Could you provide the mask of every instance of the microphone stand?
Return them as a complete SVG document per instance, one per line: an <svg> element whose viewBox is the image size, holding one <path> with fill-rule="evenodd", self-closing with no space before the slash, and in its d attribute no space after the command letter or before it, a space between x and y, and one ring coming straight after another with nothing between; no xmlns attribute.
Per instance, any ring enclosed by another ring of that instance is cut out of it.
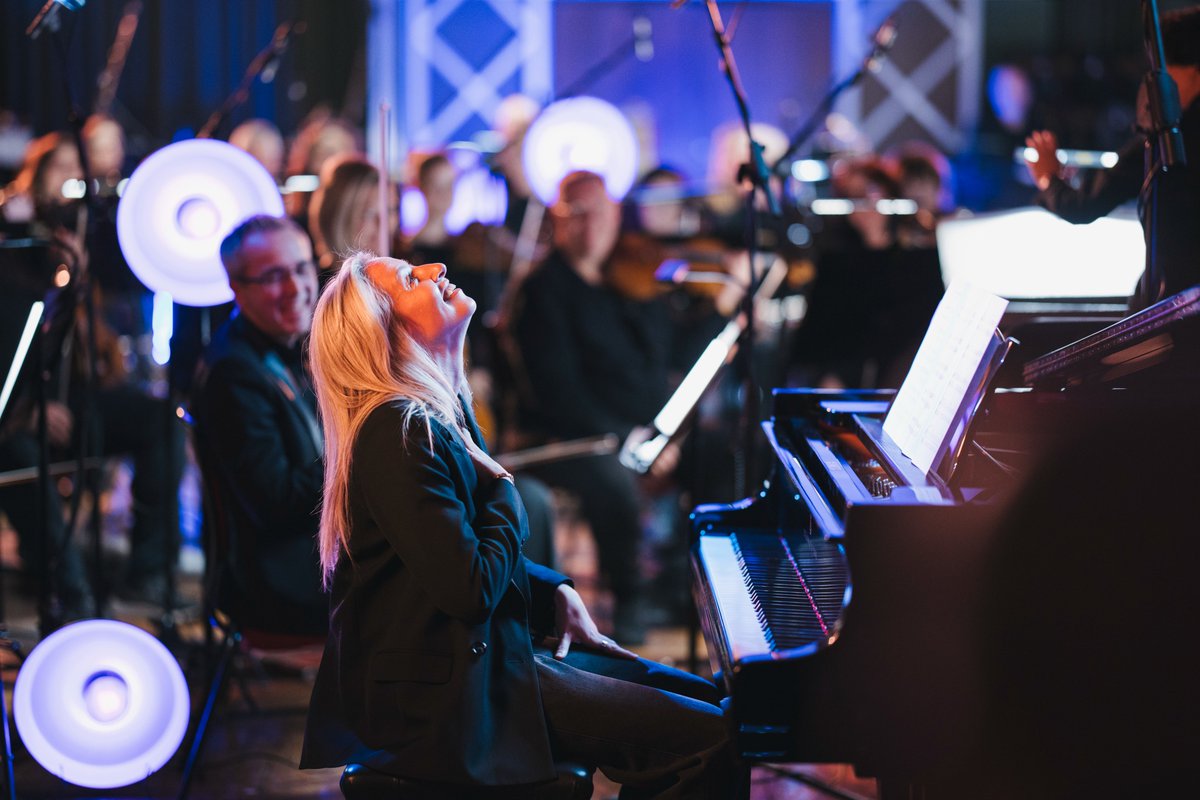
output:
<svg viewBox="0 0 1200 800"><path fill-rule="evenodd" d="M646 17L640 16L633 19L633 29L630 37L624 40L608 54L560 92L556 94L557 99L563 99L575 96L611 72L622 62L627 59L630 52L640 61L649 61L653 53L651 38L651 21Z"/></svg>
<svg viewBox="0 0 1200 800"><path fill-rule="evenodd" d="M773 173L784 174L786 162L808 141L831 111L836 100L847 90L858 84L862 79L868 67L869 59L853 73L830 89L804 124L791 139L785 151L776 161L772 168Z"/></svg>
<svg viewBox="0 0 1200 800"><path fill-rule="evenodd" d="M106 603L105 581L102 575L98 469L87 469L89 449L95 446L93 431L95 419L94 391L96 383L96 311L88 271L75 263L72 278L76 283L77 302L83 302L87 331L82 340L84 371L78 435L78 470L82 486L93 498L88 525L95 558L91 587L98 615L103 615ZM75 228L82 241L81 259L88 251L87 240L91 234L90 224L97 199L89 175L87 152L82 133L85 118L76 89L70 78L68 50L59 26L54 25L51 36L60 64L67 105L67 119L85 177L81 201L85 222ZM38 428L40 447L38 483L43 513L49 514L48 492L52 490L47 469L49 461L45 425L45 388L49 375L45 371L38 382L40 410ZM54 575L43 574L43 590L39 608L39 630L44 637L61 626L61 611L53 589ZM53 552L44 551L43 568L48 573L54 572L50 559L61 557L61 543L57 543ZM26 33L33 39L38 32L39 16ZM39 369L47 370L46 353L39 353ZM72 10L82 7L82 2L71 2ZM63 532L68 537L73 534L73 526ZM65 36L69 38L75 29L73 25ZM59 367L70 369L66 362Z"/></svg>
<svg viewBox="0 0 1200 800"><path fill-rule="evenodd" d="M1144 79L1152 128L1147 135L1146 176L1140 196L1147 244L1145 274L1140 285L1141 306L1146 307L1164 298L1168 290L1167 264L1160 247L1162 182L1166 180L1174 182L1182 179L1187 160L1180 124L1182 112L1178 89L1165 67L1165 59L1157 0L1142 0L1145 42L1150 68Z"/></svg>
<svg viewBox="0 0 1200 800"><path fill-rule="evenodd" d="M896 24L894 17L888 17L872 37L873 47L856 71L832 87L790 141L785 151L776 161L772 168L773 172L783 174L784 165L811 137L831 110L837 99L847 90L857 85L868 71L875 72L895 40Z"/></svg>
<svg viewBox="0 0 1200 800"><path fill-rule="evenodd" d="M268 69L287 51L292 35L305 31L305 23L298 21L288 21L282 23L277 27L271 40L251 61L239 85L209 117L196 135L199 139L213 138L220 126L231 113L248 99L250 87L258 77L266 74ZM269 82L274 78L273 71L269 77L264 78L264 82Z"/></svg>
<svg viewBox="0 0 1200 800"><path fill-rule="evenodd" d="M756 267L756 251L758 232L756 200L760 191L766 199L770 215L777 220L782 216L779 199L770 191L770 174L763 155L763 146L753 138L749 106L716 0L705 0L716 44L721 57L721 66L730 86L748 142L748 160L739 171L739 178L751 183L745 194L746 241L750 265L750 283L743 297L742 312L747 320L743 335L743 346L738 350L745 395L740 423L741 453L735 460L735 495L746 495L747 461L754 449L755 437L754 425L759 419L758 389L754 380L753 347L755 339L754 298L767 272Z"/></svg>

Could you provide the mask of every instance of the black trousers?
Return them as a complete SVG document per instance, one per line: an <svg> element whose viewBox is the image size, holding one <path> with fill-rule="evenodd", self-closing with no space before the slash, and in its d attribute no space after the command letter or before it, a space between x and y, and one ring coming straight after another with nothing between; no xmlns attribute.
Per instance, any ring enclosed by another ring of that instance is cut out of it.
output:
<svg viewBox="0 0 1200 800"><path fill-rule="evenodd" d="M542 699L555 758L593 764L611 779L622 785L622 800L697 798L728 800L747 797L748 781L745 771L736 765L716 688L710 682L684 672L642 659L630 661L575 648L560 662L550 651L540 647L534 648Z"/></svg>

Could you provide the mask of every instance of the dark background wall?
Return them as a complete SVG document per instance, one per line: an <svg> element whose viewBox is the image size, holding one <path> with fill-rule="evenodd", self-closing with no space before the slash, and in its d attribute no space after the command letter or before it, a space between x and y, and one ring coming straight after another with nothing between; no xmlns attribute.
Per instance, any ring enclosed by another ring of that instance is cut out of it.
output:
<svg viewBox="0 0 1200 800"><path fill-rule="evenodd" d="M289 133L309 111L321 103L361 120L365 101L364 48L368 0L146 0L112 111L130 132L133 158L199 128L238 83L246 67L283 20L305 19L308 29L296 38L271 85L255 84L246 103L235 112L220 133L248 116L268 117ZM1100 135L1073 123L1066 105L1110 102L1131 105L1130 85L1144 68L1139 1L1133 0L985 0L984 71L1000 62L1016 62L1036 73L1044 113L1030 122L1061 125L1067 143L1079 146L1112 144L1082 141ZM674 12L663 1L556 4L556 39L583 14L625 18L638 9L655 19L655 60L649 65L630 64L596 83L589 91L619 103L639 98L654 109L661 127L696 127L704 138L716 123L735 117L732 101L716 67L716 55L699 2ZM38 133L64 125L67 113L67 78L85 111L89 106L126 0L90 0L80 12L64 14L63 53L49 35L32 42L22 33L43 0L9 0L0 5L0 108L14 111ZM756 117L791 130L825 89L829 76L829 3L750 3L734 42ZM555 81L560 87L578 77L602 52L560 48L555 57ZM782 103L780 85L796 81L799 74L807 81L797 103ZM739 14L737 3L721 3L727 21ZM1160 0L1163 11L1190 4L1184 0ZM989 122L985 103L980 125Z"/></svg>
<svg viewBox="0 0 1200 800"><path fill-rule="evenodd" d="M307 27L284 56L273 84L255 83L245 104L237 109L220 133L227 134L232 125L253 115L269 118L288 131L311 109L323 103L361 118L364 94L362 70L367 12L366 0L146 0L111 112L128 128L135 157L198 128L237 86L250 61L271 39L277 25L287 20L305 19ZM91 110L97 82L127 0L90 0L81 11L62 15L63 25L58 37L45 35L32 42L23 33L44 0L8 0L0 8L0 108L15 111L39 133L64 126L69 105L66 88L68 81L82 109Z"/></svg>

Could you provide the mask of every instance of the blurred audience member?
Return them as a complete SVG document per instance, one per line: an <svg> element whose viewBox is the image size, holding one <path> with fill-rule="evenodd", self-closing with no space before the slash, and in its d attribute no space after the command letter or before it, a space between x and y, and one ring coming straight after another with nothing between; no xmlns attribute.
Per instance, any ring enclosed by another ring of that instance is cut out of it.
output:
<svg viewBox="0 0 1200 800"><path fill-rule="evenodd" d="M333 116L325 109L318 109L311 113L294 138L286 162L286 178L298 175L321 175L326 161L335 155L361 154L363 150L363 139L361 131L349 122ZM311 197L309 193L296 192L286 196L287 213L303 225L308 223L308 207Z"/></svg>
<svg viewBox="0 0 1200 800"><path fill-rule="evenodd" d="M88 176L98 181L100 194L112 193L124 175L126 154L124 130L118 122L108 115L92 114L86 121L82 130L82 136L86 152Z"/></svg>
<svg viewBox="0 0 1200 800"><path fill-rule="evenodd" d="M678 241L688 239L700 234L702 225L702 215L697 203L688 196L691 189L684 174L673 167L662 165L645 174L636 184L627 199L624 227L626 231L638 231L661 241Z"/></svg>
<svg viewBox="0 0 1200 800"><path fill-rule="evenodd" d="M425 218L419 229L404 241L405 258L414 264L437 263L454 263L453 238L448 229L446 217L453 203L457 171L445 153L441 152L415 153L415 184L425 202ZM462 274L456 274L459 285L478 301L477 293L461 282Z"/></svg>
<svg viewBox="0 0 1200 800"><path fill-rule="evenodd" d="M243 122L234 128L229 137L229 143L253 156L278 183L282 183L285 151L284 140L278 128L267 119L253 118Z"/></svg>
<svg viewBox="0 0 1200 800"><path fill-rule="evenodd" d="M3 207L7 222L47 224L50 216L69 208L63 193L64 186L68 180L75 180L84 178L79 152L72 138L64 132L50 132L35 139L29 143L20 169L6 193L7 201ZM63 220L71 223L74 228L74 220Z"/></svg>
<svg viewBox="0 0 1200 800"><path fill-rule="evenodd" d="M936 248L935 232L938 222L952 210L953 204L948 187L950 180L950 167L948 159L939 151L927 144L919 142L910 142L901 147L893 157L900 198L912 200L916 205L916 214L902 218L897 233L901 247Z"/></svg>
<svg viewBox="0 0 1200 800"><path fill-rule="evenodd" d="M709 211L713 216L717 232L723 238L739 242L744 236L747 183L744 167L750 163L749 146L744 126L739 122L723 124L714 131L711 139L707 173L708 194L706 198ZM764 123L753 123L751 132L756 142L763 147L763 157L769 166L785 152L788 142L786 135L777 127ZM761 211L767 208L765 198L760 191L756 198L756 208ZM772 178L768 189L778 197L781 188L776 179Z"/></svg>
<svg viewBox="0 0 1200 800"><path fill-rule="evenodd" d="M336 271L344 257L357 250L378 250L380 221L379 204L379 172L376 166L358 154L340 154L326 160L321 173L320 187L313 193L308 212L308 225L313 237L323 283ZM398 226L398 207L395 192L389 193L389 242Z"/></svg>

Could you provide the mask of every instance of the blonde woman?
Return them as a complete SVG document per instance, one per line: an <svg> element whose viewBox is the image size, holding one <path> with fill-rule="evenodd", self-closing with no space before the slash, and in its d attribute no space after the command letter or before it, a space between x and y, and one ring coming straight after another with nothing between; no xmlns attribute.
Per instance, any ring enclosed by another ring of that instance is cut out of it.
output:
<svg viewBox="0 0 1200 800"><path fill-rule="evenodd" d="M569 759L594 764L640 797L725 798L735 796L735 772L715 687L700 678L639 659L600 632L567 577L527 560L521 550L528 533L526 516L510 476L485 450L468 406L462 356L464 336L476 302L447 280L445 268L359 254L347 258L319 301L310 342L312 370L326 438L326 473L319 539L321 562L331 595L330 637L314 687L301 766L328 768L353 761L409 778L469 786L535 784L552 778L554 760Z"/></svg>

